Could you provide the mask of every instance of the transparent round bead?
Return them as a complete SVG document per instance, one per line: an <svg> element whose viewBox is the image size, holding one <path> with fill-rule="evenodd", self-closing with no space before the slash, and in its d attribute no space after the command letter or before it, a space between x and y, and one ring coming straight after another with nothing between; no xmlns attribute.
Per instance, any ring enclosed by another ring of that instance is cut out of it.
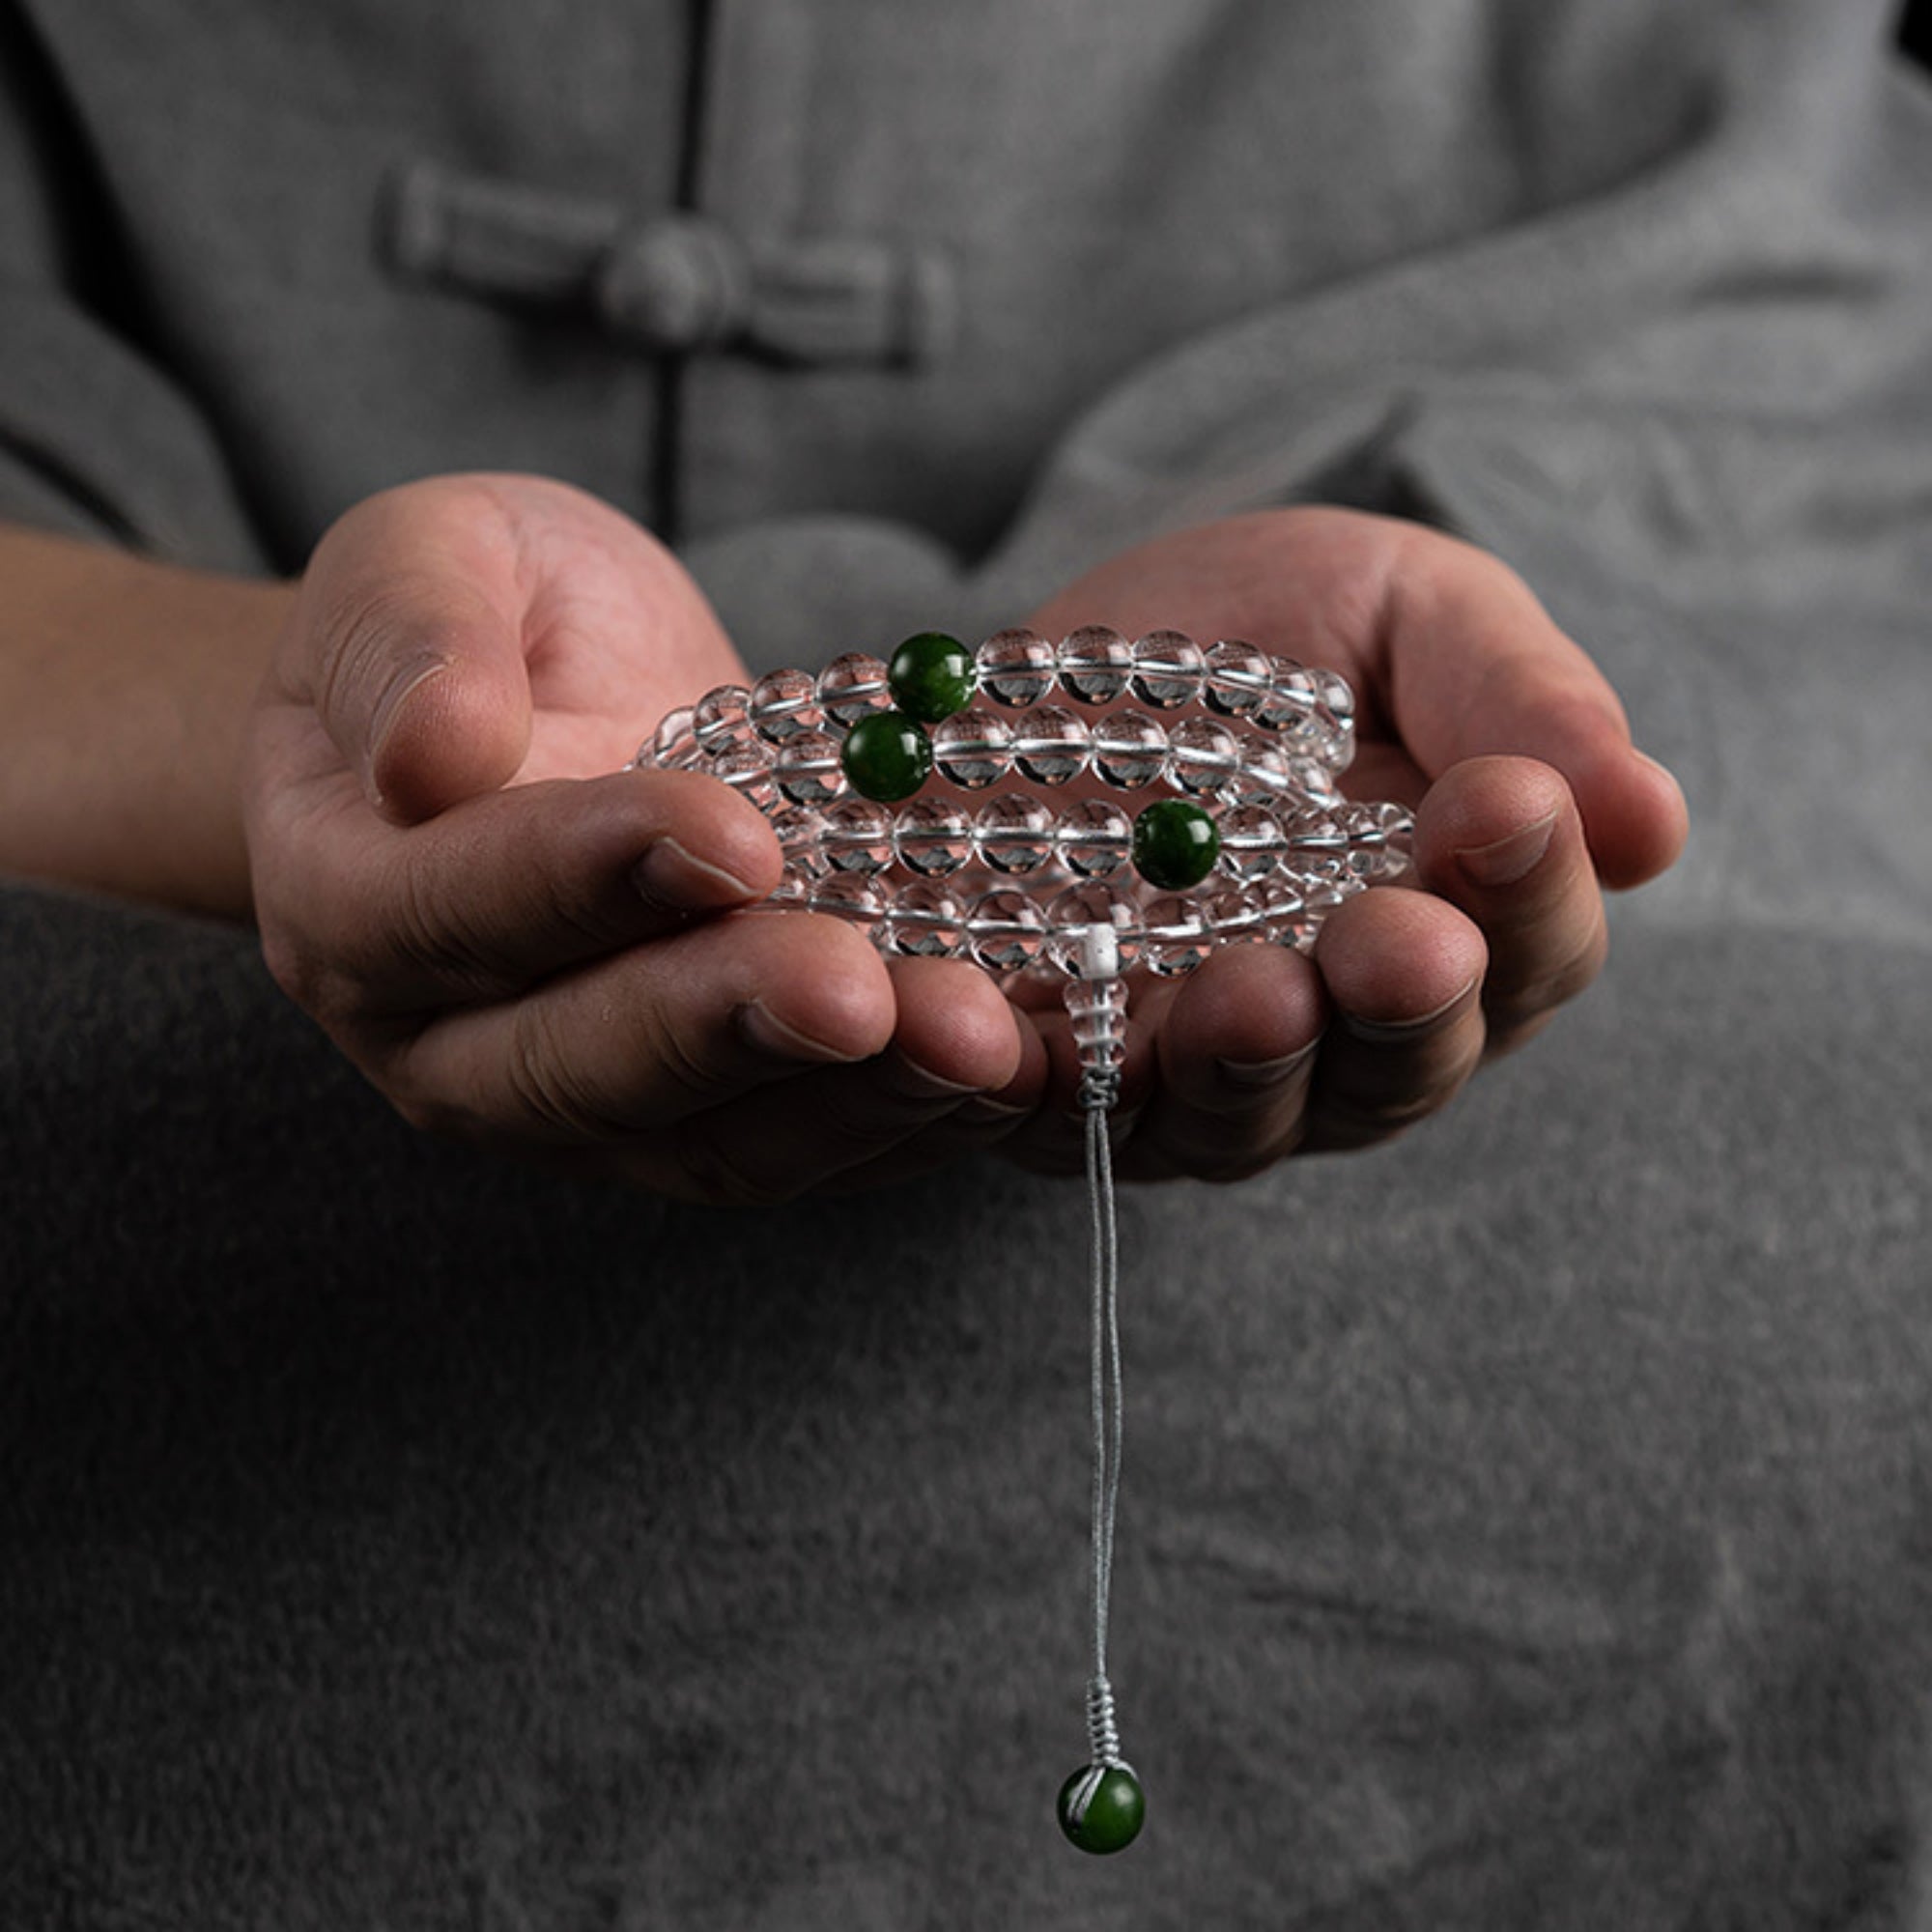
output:
<svg viewBox="0 0 1932 1932"><path fill-rule="evenodd" d="M1051 785L1065 783L1086 768L1092 750L1092 732L1085 721L1064 706L1042 705L1033 708L1020 723L1013 736L1013 758L1023 775L1037 782Z"/></svg>
<svg viewBox="0 0 1932 1932"><path fill-rule="evenodd" d="M1166 628L1144 635L1131 645L1132 670L1130 685L1135 697L1161 710L1179 707L1200 698L1207 655L1191 636Z"/></svg>
<svg viewBox="0 0 1932 1932"><path fill-rule="evenodd" d="M1318 716L1319 700L1316 674L1293 660L1276 659L1268 686L1252 714L1254 722L1271 731L1281 732L1296 742L1307 739L1322 727Z"/></svg>
<svg viewBox="0 0 1932 1932"><path fill-rule="evenodd" d="M886 663L868 654L853 652L836 658L820 672L816 682L816 696L828 718L847 727L871 712L891 707Z"/></svg>
<svg viewBox="0 0 1932 1932"><path fill-rule="evenodd" d="M1199 716L1182 720L1169 731L1169 776L1178 787L1194 794L1213 795L1238 777L1239 743L1233 729L1214 718Z"/></svg>
<svg viewBox="0 0 1932 1932"><path fill-rule="evenodd" d="M1360 890L1359 884L1350 881L1321 880L1306 883L1304 887L1305 911L1304 915L1305 938L1298 943L1301 951L1311 950L1321 926L1330 913Z"/></svg>
<svg viewBox="0 0 1932 1932"><path fill-rule="evenodd" d="M759 904L760 908L777 910L805 909L808 905L812 874L789 863L778 886Z"/></svg>
<svg viewBox="0 0 1932 1932"><path fill-rule="evenodd" d="M1233 885L1223 885L1200 894L1197 902L1208 939L1215 945L1237 943L1262 937L1264 932L1261 896L1257 891Z"/></svg>
<svg viewBox="0 0 1932 1932"><path fill-rule="evenodd" d="M696 754L696 745L693 730L695 712L692 706L680 706L666 714L656 727L648 748L648 761L666 768L677 768L690 763ZM646 752L640 750L639 763L646 762Z"/></svg>
<svg viewBox="0 0 1932 1932"><path fill-rule="evenodd" d="M1264 878L1277 867L1286 845L1285 836L1274 814L1260 805L1232 806L1219 819L1220 843L1218 866L1222 873L1239 882L1253 882Z"/></svg>
<svg viewBox="0 0 1932 1932"><path fill-rule="evenodd" d="M899 860L911 870L925 877L942 877L956 871L973 857L972 827L967 813L960 806L939 798L923 798L900 807L894 824L894 845Z"/></svg>
<svg viewBox="0 0 1932 1932"><path fill-rule="evenodd" d="M884 916L887 906L885 895L874 881L854 874L832 870L808 882L805 902L814 912L833 914L856 923L871 926Z"/></svg>
<svg viewBox="0 0 1932 1932"><path fill-rule="evenodd" d="M767 742L781 744L804 731L823 729L824 713L818 698L816 681L803 670L788 668L768 672L752 687L748 701L748 713L754 731Z"/></svg>
<svg viewBox="0 0 1932 1932"><path fill-rule="evenodd" d="M1236 803L1263 804L1278 801L1293 787L1291 759L1278 741L1260 732L1237 732L1238 757L1236 768L1224 786L1224 796Z"/></svg>
<svg viewBox="0 0 1932 1932"><path fill-rule="evenodd" d="M774 750L773 776L778 788L793 805L825 806L842 797L848 785L841 765L839 742L826 731L809 730L797 733Z"/></svg>
<svg viewBox="0 0 1932 1932"><path fill-rule="evenodd" d="M697 745L706 753L715 755L734 742L750 736L751 728L747 711L749 693L744 686L726 685L709 690L697 702L693 711L693 732Z"/></svg>
<svg viewBox="0 0 1932 1932"><path fill-rule="evenodd" d="M870 876L891 865L895 856L893 817L882 804L856 795L839 801L824 813L822 843L828 865L842 871Z"/></svg>
<svg viewBox="0 0 1932 1932"><path fill-rule="evenodd" d="M1091 728L1094 769L1109 783L1129 790L1151 783L1162 775L1168 759L1168 734L1161 723L1142 710L1124 707L1099 718Z"/></svg>
<svg viewBox="0 0 1932 1932"><path fill-rule="evenodd" d="M1054 838L1062 861L1072 871L1086 878L1105 878L1118 872L1129 861L1132 845L1132 818L1122 808L1105 799L1089 799L1072 802L1060 816Z"/></svg>
<svg viewBox="0 0 1932 1932"><path fill-rule="evenodd" d="M1318 701L1335 725L1351 729L1356 713L1356 701L1352 687L1343 675L1323 667L1313 671Z"/></svg>
<svg viewBox="0 0 1932 1932"><path fill-rule="evenodd" d="M1054 686L1056 654L1051 644L1029 629L1020 626L996 633L980 645L976 655L980 689L995 701L1009 708L1024 708L1043 698Z"/></svg>
<svg viewBox="0 0 1932 1932"><path fill-rule="evenodd" d="M1037 961L1046 938L1046 916L1032 895L1016 888L1000 888L978 896L968 910L966 928L967 945L973 958L982 966L993 971L1017 971Z"/></svg>
<svg viewBox="0 0 1932 1932"><path fill-rule="evenodd" d="M748 738L744 742L731 744L713 759L710 768L711 774L730 785L765 812L775 809L778 803L770 749L754 739Z"/></svg>
<svg viewBox="0 0 1932 1932"><path fill-rule="evenodd" d="M809 877L827 870L828 863L821 841L825 823L823 814L811 807L788 806L778 810L771 819L772 829L779 841L786 869Z"/></svg>
<svg viewBox="0 0 1932 1932"><path fill-rule="evenodd" d="M965 911L959 896L937 880L916 878L903 882L892 895L879 935L882 949L905 956L952 956L960 953L966 943Z"/></svg>
<svg viewBox="0 0 1932 1932"><path fill-rule="evenodd" d="M1152 972L1167 978L1190 973L1206 960L1212 949L1199 901L1190 895L1165 895L1151 901L1145 911L1144 959Z"/></svg>
<svg viewBox="0 0 1932 1932"><path fill-rule="evenodd" d="M1065 973L1077 971L1082 945L1081 928L1093 923L1111 924L1116 932L1121 967L1124 970L1138 959L1143 942L1143 920L1138 896L1124 887L1100 881L1091 881L1067 888L1052 900L1045 915L1052 933L1048 941L1048 959Z"/></svg>
<svg viewBox="0 0 1932 1932"><path fill-rule="evenodd" d="M1272 681L1272 664L1266 655L1252 645L1237 639L1218 641L1207 654L1203 697L1209 708L1228 716L1243 716L1255 710L1268 692Z"/></svg>
<svg viewBox="0 0 1932 1932"><path fill-rule="evenodd" d="M1317 757L1290 753L1288 758L1290 783L1283 805L1298 802L1304 805L1332 807L1343 802L1336 781L1337 774L1349 760L1344 755L1333 768Z"/></svg>
<svg viewBox="0 0 1932 1932"><path fill-rule="evenodd" d="M1284 820L1285 844L1284 864L1306 879L1332 878L1346 871L1350 838L1333 809L1318 806L1297 812Z"/></svg>
<svg viewBox="0 0 1932 1932"><path fill-rule="evenodd" d="M1402 876L1408 868L1412 854L1413 819L1399 804L1381 803L1346 803L1332 814L1337 827L1349 839L1345 870L1367 885L1384 883Z"/></svg>
<svg viewBox="0 0 1932 1932"><path fill-rule="evenodd" d="M1014 728L987 707L975 705L944 721L931 734L934 763L941 777L966 789L982 789L1009 773L1013 761Z"/></svg>
<svg viewBox="0 0 1932 1932"><path fill-rule="evenodd" d="M1311 922L1308 903L1301 882L1289 875L1278 873L1270 876L1257 890L1261 936L1269 942L1303 951L1312 943L1316 922Z"/></svg>
<svg viewBox="0 0 1932 1932"><path fill-rule="evenodd" d="M1061 688L1079 702L1098 705L1111 702L1125 691L1132 668L1132 650L1127 640L1109 627L1092 624L1072 631L1061 643L1055 656Z"/></svg>
<svg viewBox="0 0 1932 1932"><path fill-rule="evenodd" d="M1045 801L1028 792L1006 792L992 798L977 814L974 823L974 842L979 858L1001 873L1022 875L1037 871L1054 856L1055 814Z"/></svg>

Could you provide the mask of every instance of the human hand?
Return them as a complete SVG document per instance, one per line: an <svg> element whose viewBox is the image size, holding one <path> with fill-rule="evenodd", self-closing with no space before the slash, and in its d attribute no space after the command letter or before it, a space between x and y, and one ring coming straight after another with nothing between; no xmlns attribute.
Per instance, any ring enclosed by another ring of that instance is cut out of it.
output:
<svg viewBox="0 0 1932 1932"><path fill-rule="evenodd" d="M1684 800L1671 776L1634 751L1618 698L1582 651L1557 629L1520 580L1490 554L1418 526L1342 510L1299 509L1247 515L1143 544L1081 578L1028 621L1045 636L1098 622L1131 636L1170 626L1206 639L1236 637L1347 675L1358 695L1358 753L1343 783L1351 797L1398 800L1415 807L1417 890L1376 889L1349 900L1323 923L1312 957L1262 945L1222 948L1187 980L1136 983L1120 1111L1118 1168L1124 1177L1236 1179L1292 1152L1363 1147L1391 1137L1443 1106L1480 1064L1527 1040L1596 976L1606 952L1603 889L1636 886L1669 867L1687 836ZM1054 1066L1044 1104L1004 1145L1015 1159L1054 1172L1078 1166L1074 1050L1063 1016L1042 1001L1031 1012Z"/></svg>
<svg viewBox="0 0 1932 1932"><path fill-rule="evenodd" d="M828 917L742 913L779 881L780 852L758 810L708 777L621 769L662 713L745 672L708 606L672 556L631 521L576 490L525 477L446 477L405 487L358 504L323 538L305 574L248 729L243 792L256 915L274 977L407 1118L419 1125L515 1147L548 1149L686 1199L758 1201L905 1172L957 1152L1011 1120L979 1098L1045 1062L990 981L964 962L916 959L889 970L860 932Z"/></svg>

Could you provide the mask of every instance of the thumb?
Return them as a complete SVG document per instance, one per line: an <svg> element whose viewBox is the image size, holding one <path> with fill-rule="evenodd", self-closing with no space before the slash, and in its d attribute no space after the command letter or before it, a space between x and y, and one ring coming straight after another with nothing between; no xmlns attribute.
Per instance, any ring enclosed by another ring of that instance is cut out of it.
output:
<svg viewBox="0 0 1932 1932"><path fill-rule="evenodd" d="M513 777L528 753L532 704L523 650L525 605L497 504L485 494L449 482L395 490L357 505L325 535L312 559L286 636L281 672L297 696L309 703L374 806L393 822L410 823L431 817L458 801L498 788Z"/></svg>

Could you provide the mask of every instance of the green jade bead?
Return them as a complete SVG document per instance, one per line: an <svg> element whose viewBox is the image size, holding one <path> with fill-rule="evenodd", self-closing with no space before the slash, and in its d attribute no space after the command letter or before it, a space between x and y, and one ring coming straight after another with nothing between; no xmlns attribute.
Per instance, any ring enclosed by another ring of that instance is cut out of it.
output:
<svg viewBox="0 0 1932 1932"><path fill-rule="evenodd" d="M1123 1849L1138 1836L1145 1819L1144 1792L1132 1770L1122 1764L1102 1768L1083 1814L1076 1822L1071 1813L1077 1793L1093 1777L1095 1767L1090 1764L1071 1774L1060 1792L1057 1809L1062 1831L1074 1846L1093 1855L1106 1855Z"/></svg>
<svg viewBox="0 0 1932 1932"><path fill-rule="evenodd" d="M1183 891L1200 883L1211 871L1220 852L1220 837L1214 820L1204 808L1183 799L1164 799L1148 806L1137 815L1132 831L1132 859L1135 868L1148 883L1163 891Z"/></svg>
<svg viewBox="0 0 1932 1932"><path fill-rule="evenodd" d="M957 639L944 633L923 632L906 639L894 654L888 668L888 687L895 704L904 714L924 724L936 724L965 708L971 702L978 682L974 655Z"/></svg>
<svg viewBox="0 0 1932 1932"><path fill-rule="evenodd" d="M888 709L867 714L849 728L841 752L841 767L849 782L862 795L876 802L893 803L908 798L920 789L932 770L932 747L921 724L897 710Z"/></svg>

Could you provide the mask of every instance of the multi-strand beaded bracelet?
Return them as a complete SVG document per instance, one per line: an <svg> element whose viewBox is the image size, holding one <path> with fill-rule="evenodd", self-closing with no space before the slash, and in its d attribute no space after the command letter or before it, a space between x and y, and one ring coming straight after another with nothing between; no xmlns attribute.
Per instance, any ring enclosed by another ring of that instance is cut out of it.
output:
<svg viewBox="0 0 1932 1932"><path fill-rule="evenodd" d="M1089 1852L1118 1851L1136 1837L1146 1813L1141 1783L1122 1755L1106 1656L1122 1424L1117 1251L1107 1122L1125 1056L1126 971L1186 974L1222 944L1262 941L1308 949L1325 915L1351 894L1406 873L1412 823L1403 807L1347 801L1336 786L1354 751L1354 701L1346 679L1231 639L1205 647L1173 629L1129 639L1090 625L1054 643L1024 628L1000 631L974 650L939 632L907 638L889 661L850 652L818 672L773 670L751 687L724 686L664 718L636 765L706 772L741 792L769 816L784 856L784 878L767 902L861 923L888 955L963 956L999 975L1062 975L1080 1059L1091 1218L1093 1660L1087 1697L1090 1759L1063 1785L1057 1812L1067 1838ZM1150 794L1131 814L1116 795Z"/></svg>

